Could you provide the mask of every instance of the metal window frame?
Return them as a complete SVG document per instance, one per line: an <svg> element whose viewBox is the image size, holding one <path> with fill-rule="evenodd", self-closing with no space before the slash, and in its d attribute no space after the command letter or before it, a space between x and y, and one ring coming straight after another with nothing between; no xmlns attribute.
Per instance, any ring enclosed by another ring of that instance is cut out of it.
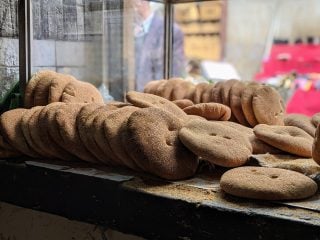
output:
<svg viewBox="0 0 320 240"><path fill-rule="evenodd" d="M22 102L24 98L25 88L27 83L31 76L32 60L32 21L32 11L31 0L18 0L18 12L19 34L19 83L20 93L22 97Z"/></svg>

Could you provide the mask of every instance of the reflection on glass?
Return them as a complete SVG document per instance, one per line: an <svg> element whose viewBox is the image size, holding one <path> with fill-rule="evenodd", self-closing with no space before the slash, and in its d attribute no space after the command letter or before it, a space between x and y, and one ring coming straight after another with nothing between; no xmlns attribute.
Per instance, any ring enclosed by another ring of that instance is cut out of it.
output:
<svg viewBox="0 0 320 240"><path fill-rule="evenodd" d="M147 82L164 78L164 26L163 5L158 3L150 3L149 1L137 0L133 0L132 3L134 16L133 27L134 35L135 69L135 90L142 91Z"/></svg>
<svg viewBox="0 0 320 240"><path fill-rule="evenodd" d="M163 4L140 0L120 1L116 0L100 1L86 0L80 1L58 1L32 0L33 18L33 45L32 68L33 72L45 69L53 70L58 72L71 74L80 80L92 83L105 93L110 93L117 100L123 100L124 93L129 90L142 90L144 85L151 80L164 78L164 27Z"/></svg>
<svg viewBox="0 0 320 240"><path fill-rule="evenodd" d="M83 1L60 1L32 0L33 20L32 71L33 73L40 70L48 69L63 73L71 74L80 80L92 83L99 88L103 78L102 73L102 33L103 35L102 22L103 4L100 2L87 0Z"/></svg>
<svg viewBox="0 0 320 240"><path fill-rule="evenodd" d="M183 76L189 78L195 82L208 81L216 78L216 76L212 76L202 69L206 63L214 63L221 60L221 33L222 2L218 1L209 1L207 2L195 2L179 4L174 4L174 14L175 24L180 28L183 33L184 37L183 45L186 58L184 68ZM180 66L173 64L176 62L181 62L179 54L173 54L172 67L173 71L170 75L174 76ZM177 50L175 44L181 38L181 34L179 32L173 31L173 53Z"/></svg>

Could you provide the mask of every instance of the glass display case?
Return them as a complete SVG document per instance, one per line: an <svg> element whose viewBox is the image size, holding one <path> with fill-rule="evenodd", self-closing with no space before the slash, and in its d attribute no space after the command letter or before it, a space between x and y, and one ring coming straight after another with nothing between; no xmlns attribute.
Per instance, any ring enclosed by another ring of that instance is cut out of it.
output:
<svg viewBox="0 0 320 240"><path fill-rule="evenodd" d="M206 59L219 60L221 56L221 31L222 1L156 1L134 0L61 0L57 1L35 0L19 1L19 9L25 9L19 16L20 24L20 79L22 80L21 91L32 74L38 70L49 69L59 72L72 74L80 80L90 82L100 89L106 100L111 99L122 100L124 93L130 90L142 91L145 84L151 80L167 78L174 76L187 77L191 74L196 74L199 61Z"/></svg>
<svg viewBox="0 0 320 240"><path fill-rule="evenodd" d="M319 1L312 0L306 5L303 0L263 1L241 0L192 1L188 0L155 1L133 0L58 0L54 1L40 0L3 0L0 12L0 46L2 53L0 57L1 103L13 92L18 92L16 84L20 78L21 93L32 73L42 69L50 69L74 75L81 80L91 82L102 91L106 99L122 99L125 92L129 90L141 90L147 81L177 76L196 82L230 79L254 80L277 86L289 106L289 112L296 111L309 115L320 110L314 99L318 98L319 80L319 28L316 24L319 20ZM307 99L313 106L305 106L301 99ZM304 106L298 109L290 106ZM313 112L305 112L311 107Z"/></svg>

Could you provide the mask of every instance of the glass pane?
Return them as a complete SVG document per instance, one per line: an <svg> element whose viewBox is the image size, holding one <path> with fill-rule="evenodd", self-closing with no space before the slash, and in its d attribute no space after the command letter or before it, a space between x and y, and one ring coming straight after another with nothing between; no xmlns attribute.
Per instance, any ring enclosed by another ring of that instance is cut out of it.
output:
<svg viewBox="0 0 320 240"><path fill-rule="evenodd" d="M102 29L102 2L85 0L60 0L56 1L38 0L32 0L33 20L32 71L34 72L44 69L48 69L63 73L73 74L79 80L90 82L98 87L102 82Z"/></svg>
<svg viewBox="0 0 320 240"><path fill-rule="evenodd" d="M132 0L133 21L130 25L133 30L134 46L134 66L135 90L142 91L147 82L151 80L164 79L164 16L163 11L164 9L163 4L140 0Z"/></svg>
<svg viewBox="0 0 320 240"><path fill-rule="evenodd" d="M250 81L256 81L272 85L277 88L286 102L288 113L300 113L311 115L320 111L320 28L317 24L320 20L320 2L316 0L310 0L307 4L302 0L262 1L240 0L230 0L228 1L196 1L188 3L174 5L174 18L184 35L184 47L187 63L183 77L189 78L196 82L203 81L216 81L234 78ZM179 34L174 31L174 42L179 38ZM174 53L172 61L174 70L174 61L178 58Z"/></svg>
<svg viewBox="0 0 320 240"><path fill-rule="evenodd" d="M18 81L19 73L19 54L18 47L19 49L18 32L18 21L17 8L18 0L5 0L1 1L0 14L0 100L2 104L2 102L6 96Z"/></svg>
<svg viewBox="0 0 320 240"><path fill-rule="evenodd" d="M190 3L174 4L174 18L173 43L172 76L180 76L191 79L196 82L209 81L216 79L220 79L221 75L212 75L211 72L205 72L202 67L214 63L221 60L221 56L222 42L221 38L222 34L222 15L223 1L217 1L199 2L195 1ZM236 77L238 76L226 76L227 78Z"/></svg>
<svg viewBox="0 0 320 240"><path fill-rule="evenodd" d="M37 0L32 0L33 18L33 54L32 58L33 72L43 69L50 69L58 72L71 74L80 80L90 82L100 89L107 98L109 92L115 100L122 100L126 91L135 89L142 90L145 83L151 80L163 78L164 67L163 63L164 29L163 4L140 0L129 0L125 1L113 0L61 0L57 1Z"/></svg>

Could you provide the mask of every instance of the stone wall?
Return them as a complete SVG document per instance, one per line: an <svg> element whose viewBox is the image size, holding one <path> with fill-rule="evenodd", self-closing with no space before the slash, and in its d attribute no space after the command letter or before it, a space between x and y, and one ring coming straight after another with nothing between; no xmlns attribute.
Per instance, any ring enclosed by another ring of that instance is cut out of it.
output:
<svg viewBox="0 0 320 240"><path fill-rule="evenodd" d="M0 6L0 99L5 94L18 79L18 67L19 63L18 58L18 43L17 39L18 33L17 22L18 24L17 5L17 0L2 0Z"/></svg>
<svg viewBox="0 0 320 240"><path fill-rule="evenodd" d="M32 60L33 72L42 69L49 69L71 74L75 75L78 79L91 82L97 86L101 84L102 78L102 6L102 0L32 0L33 26L33 45ZM17 10L18 0L1 0L0 11L0 99L18 80L19 69L18 48L18 17Z"/></svg>

